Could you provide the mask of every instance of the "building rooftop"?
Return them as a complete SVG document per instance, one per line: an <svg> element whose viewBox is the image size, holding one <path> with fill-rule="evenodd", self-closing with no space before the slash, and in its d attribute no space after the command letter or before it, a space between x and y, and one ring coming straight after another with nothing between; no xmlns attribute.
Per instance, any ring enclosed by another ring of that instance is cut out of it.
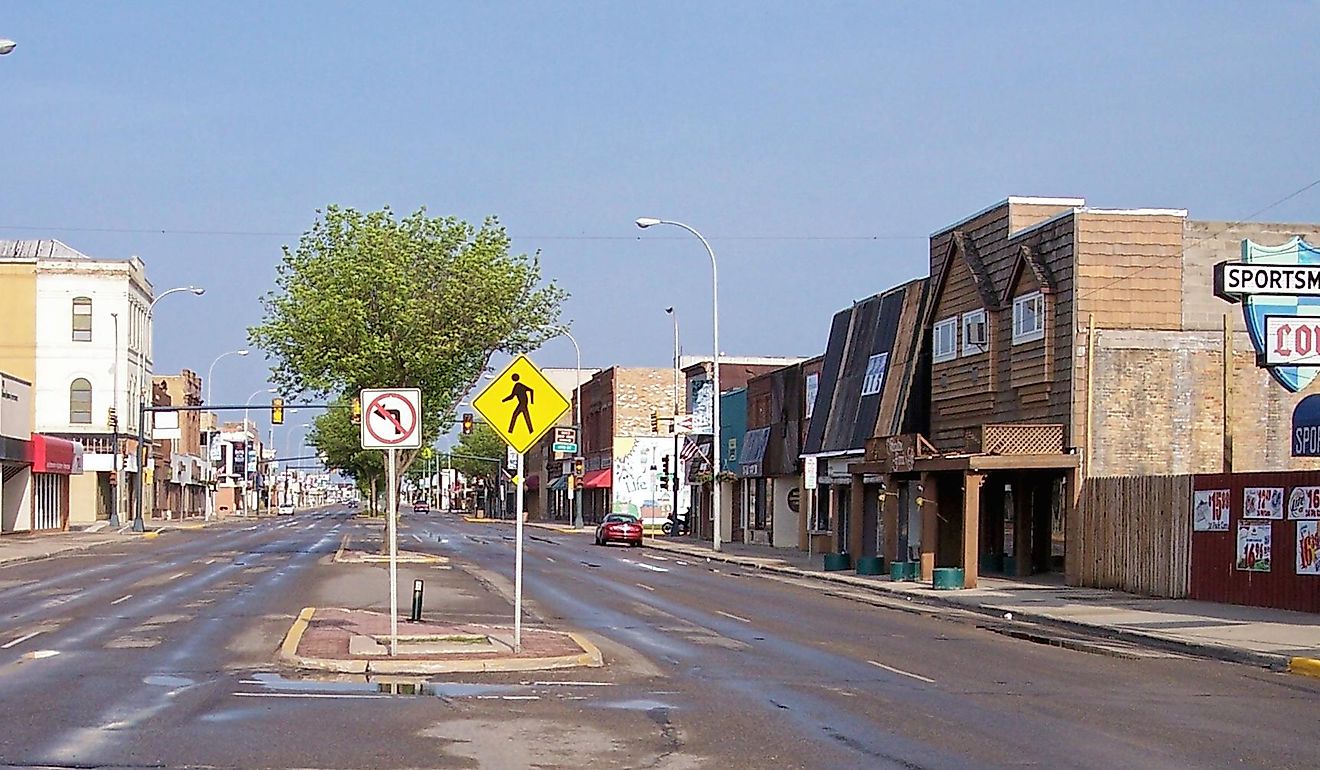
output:
<svg viewBox="0 0 1320 770"><path fill-rule="evenodd" d="M79 251L56 239L22 239L20 240L0 240L0 259L25 259L58 258L92 259L88 255Z"/></svg>

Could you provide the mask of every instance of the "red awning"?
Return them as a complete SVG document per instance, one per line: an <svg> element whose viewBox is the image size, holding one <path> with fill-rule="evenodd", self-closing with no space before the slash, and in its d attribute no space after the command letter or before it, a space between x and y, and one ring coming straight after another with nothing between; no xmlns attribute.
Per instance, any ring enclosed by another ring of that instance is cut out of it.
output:
<svg viewBox="0 0 1320 770"><path fill-rule="evenodd" d="M612 469L607 468L600 470L587 472L584 476L582 486L587 489L595 489L610 488L612 485Z"/></svg>
<svg viewBox="0 0 1320 770"><path fill-rule="evenodd" d="M32 473L48 473L68 475L82 472L81 465L82 447L79 443L41 434L32 434L31 443L33 462Z"/></svg>

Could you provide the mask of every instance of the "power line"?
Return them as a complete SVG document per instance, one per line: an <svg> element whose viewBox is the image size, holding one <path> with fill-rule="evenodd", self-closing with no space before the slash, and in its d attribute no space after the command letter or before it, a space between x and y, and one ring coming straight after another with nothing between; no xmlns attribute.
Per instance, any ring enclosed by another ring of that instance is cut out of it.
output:
<svg viewBox="0 0 1320 770"><path fill-rule="evenodd" d="M1147 270L1161 265L1170 260L1183 258L1188 249L1219 237L1237 227L1247 223L1256 217L1320 185L1320 177L1300 188L1236 221L1229 223L1215 233L1206 235L1188 244L1184 244L1179 254L1157 258L1125 275L1082 294L1077 299L1085 299L1115 286Z"/></svg>
<svg viewBox="0 0 1320 770"><path fill-rule="evenodd" d="M0 231L10 231L123 234L219 237L301 237L304 233L285 231L201 230L157 228L115 228L9 225L0 225ZM865 235L756 235L710 236L708 240L731 241L871 241L894 240L928 240L928 235L877 234ZM554 241L639 241L644 239L639 235L617 235L509 234L510 239ZM647 236L644 240L687 240L683 235L668 236Z"/></svg>

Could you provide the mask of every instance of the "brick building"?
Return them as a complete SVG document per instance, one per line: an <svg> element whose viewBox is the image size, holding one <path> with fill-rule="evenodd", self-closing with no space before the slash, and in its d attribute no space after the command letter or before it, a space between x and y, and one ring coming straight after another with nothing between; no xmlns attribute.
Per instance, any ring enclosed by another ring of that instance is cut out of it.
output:
<svg viewBox="0 0 1320 770"><path fill-rule="evenodd" d="M581 451L585 461L583 492L584 522L597 522L608 512L630 512L640 515L648 527L657 526L667 518L674 505L673 489L663 489L658 477L666 457L673 465L673 439L666 426L664 434L653 430L652 414L665 415L672 413L674 376L672 368L634 368L613 367L596 372L581 388L581 408L583 424Z"/></svg>
<svg viewBox="0 0 1320 770"><path fill-rule="evenodd" d="M201 411L178 411L167 419L169 426L161 430L161 415L156 416L158 432L167 432L172 438L157 438L157 471L155 487L157 494L153 507L156 516L164 518L179 518L205 515L207 504L207 463L203 455ZM202 402L202 382L200 376L190 370L184 369L179 374L154 377L154 383L162 405L199 407Z"/></svg>

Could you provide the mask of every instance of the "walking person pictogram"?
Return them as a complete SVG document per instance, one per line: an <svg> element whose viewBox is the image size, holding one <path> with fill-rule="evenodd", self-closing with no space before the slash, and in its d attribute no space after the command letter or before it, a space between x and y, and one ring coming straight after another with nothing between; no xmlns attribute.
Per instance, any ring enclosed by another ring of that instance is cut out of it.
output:
<svg viewBox="0 0 1320 770"><path fill-rule="evenodd" d="M519 414L523 416L528 432L533 433L533 428L529 408L535 401L533 389L519 382L519 375L515 373L510 377L515 383L510 394L501 400L502 403L517 399L517 405L511 416L508 432L513 433Z"/></svg>

